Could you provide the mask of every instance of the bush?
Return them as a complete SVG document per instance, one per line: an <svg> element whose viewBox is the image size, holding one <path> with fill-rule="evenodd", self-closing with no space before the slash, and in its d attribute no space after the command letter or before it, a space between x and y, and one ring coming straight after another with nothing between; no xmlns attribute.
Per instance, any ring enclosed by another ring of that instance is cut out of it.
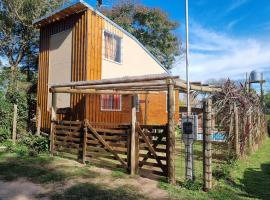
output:
<svg viewBox="0 0 270 200"><path fill-rule="evenodd" d="M11 133L8 129L4 128L0 128L0 143L1 143L9 139L10 137L11 139Z"/></svg>
<svg viewBox="0 0 270 200"><path fill-rule="evenodd" d="M15 145L14 147L14 151L18 156L23 157L29 154L29 150L27 146L21 145Z"/></svg>
<svg viewBox="0 0 270 200"><path fill-rule="evenodd" d="M41 136L31 135L33 134L29 134L31 133L23 135L19 140L18 143L21 145L27 146L31 152L36 152L37 154L46 152L48 151L49 143L48 139Z"/></svg>
<svg viewBox="0 0 270 200"><path fill-rule="evenodd" d="M1 141L1 146L2 144L5 148L6 146L6 152L13 152L14 150L14 146L15 146L11 140L6 140L2 142Z"/></svg>

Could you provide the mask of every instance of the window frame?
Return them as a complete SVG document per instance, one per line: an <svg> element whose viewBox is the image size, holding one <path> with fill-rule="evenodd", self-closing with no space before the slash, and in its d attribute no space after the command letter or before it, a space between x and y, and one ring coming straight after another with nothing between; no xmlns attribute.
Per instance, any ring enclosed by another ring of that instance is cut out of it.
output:
<svg viewBox="0 0 270 200"><path fill-rule="evenodd" d="M100 110L103 111L117 112L121 112L122 110L122 95L118 94L101 94L100 97ZM119 109L109 109L103 108L104 106L103 105L102 96L105 95L119 95L120 96L119 103L120 104Z"/></svg>
<svg viewBox="0 0 270 200"><path fill-rule="evenodd" d="M110 62L121 65L123 64L123 38L114 33L104 29L102 35L103 39L102 40L103 44L102 47L103 45L102 55L103 59ZM119 62L115 60L109 59L111 58L106 58L105 54L106 48L105 37L105 33L106 33L113 36L114 37L119 39L120 43L120 62Z"/></svg>

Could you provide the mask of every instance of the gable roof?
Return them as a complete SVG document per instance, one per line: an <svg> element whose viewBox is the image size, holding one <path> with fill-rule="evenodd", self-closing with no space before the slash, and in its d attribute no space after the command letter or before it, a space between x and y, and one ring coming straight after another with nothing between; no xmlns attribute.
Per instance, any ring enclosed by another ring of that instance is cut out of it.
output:
<svg viewBox="0 0 270 200"><path fill-rule="evenodd" d="M137 38L117 24L104 15L96 9L91 6L83 0L76 0L71 3L66 5L65 5L59 9L58 9L51 13L33 21L33 24L37 27L41 27L45 25L49 24L64 18L72 14L81 12L82 11L86 9L90 9L91 10L100 16L105 20L113 25L136 42L140 47L160 65L169 75L170 73L159 61L141 42L139 42Z"/></svg>

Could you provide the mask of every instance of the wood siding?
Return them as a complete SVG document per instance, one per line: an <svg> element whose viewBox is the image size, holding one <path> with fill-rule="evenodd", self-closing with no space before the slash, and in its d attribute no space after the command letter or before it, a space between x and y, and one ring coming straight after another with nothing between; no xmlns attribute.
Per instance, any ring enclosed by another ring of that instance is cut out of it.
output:
<svg viewBox="0 0 270 200"><path fill-rule="evenodd" d="M50 60L49 59L50 48L49 46L50 40L50 36L52 35L68 29L72 29L72 81L86 80L86 16L87 12L84 11L70 16L63 20L45 26L40 29L40 47L39 66L38 87L37 104L41 110L41 127L42 131L48 132L50 128L50 113L47 109L48 97L48 73ZM82 95L71 95L71 107L74 112L67 118L76 119L74 118L83 119L84 117L84 99ZM68 117L63 116L59 116L60 119Z"/></svg>
<svg viewBox="0 0 270 200"><path fill-rule="evenodd" d="M48 97L48 85L49 55L50 49L49 44L51 35L64 31L68 29L72 29L72 57L71 61L72 77L71 76L72 81L91 80L100 80L102 72L102 47L103 31L105 28L118 34L122 34L122 32L115 27L113 27L101 17L91 10L88 9L82 12L74 14L66 18L42 27L40 31L40 45L39 68L38 87L37 104L41 110L41 130L47 132L50 130L50 113L47 109ZM122 112L116 111L101 111L100 102L100 95L91 95L73 94L71 97L71 113L66 115L59 115L57 116L59 120L82 120L86 118L91 122L126 123L130 123L131 119L131 95L123 95L122 100ZM146 96L141 94L140 112L137 113L137 118L140 124L167 124L166 99L166 94L150 94ZM176 118L178 121L178 91L176 97Z"/></svg>

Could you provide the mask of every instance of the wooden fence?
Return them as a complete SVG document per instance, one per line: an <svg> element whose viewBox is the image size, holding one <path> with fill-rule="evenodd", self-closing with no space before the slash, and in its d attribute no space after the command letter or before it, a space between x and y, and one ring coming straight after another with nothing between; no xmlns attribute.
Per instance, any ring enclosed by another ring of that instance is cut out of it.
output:
<svg viewBox="0 0 270 200"><path fill-rule="evenodd" d="M52 126L51 143L50 147L52 154L59 152L67 153L76 156L78 160L84 163L88 162L96 164L100 166L112 168L122 168L130 172L131 158L131 125L122 124L94 123L86 121L53 121ZM158 179L162 177L168 177L168 162L167 125L159 126L142 125L136 124L135 139L135 165L136 173L142 176L154 179Z"/></svg>

